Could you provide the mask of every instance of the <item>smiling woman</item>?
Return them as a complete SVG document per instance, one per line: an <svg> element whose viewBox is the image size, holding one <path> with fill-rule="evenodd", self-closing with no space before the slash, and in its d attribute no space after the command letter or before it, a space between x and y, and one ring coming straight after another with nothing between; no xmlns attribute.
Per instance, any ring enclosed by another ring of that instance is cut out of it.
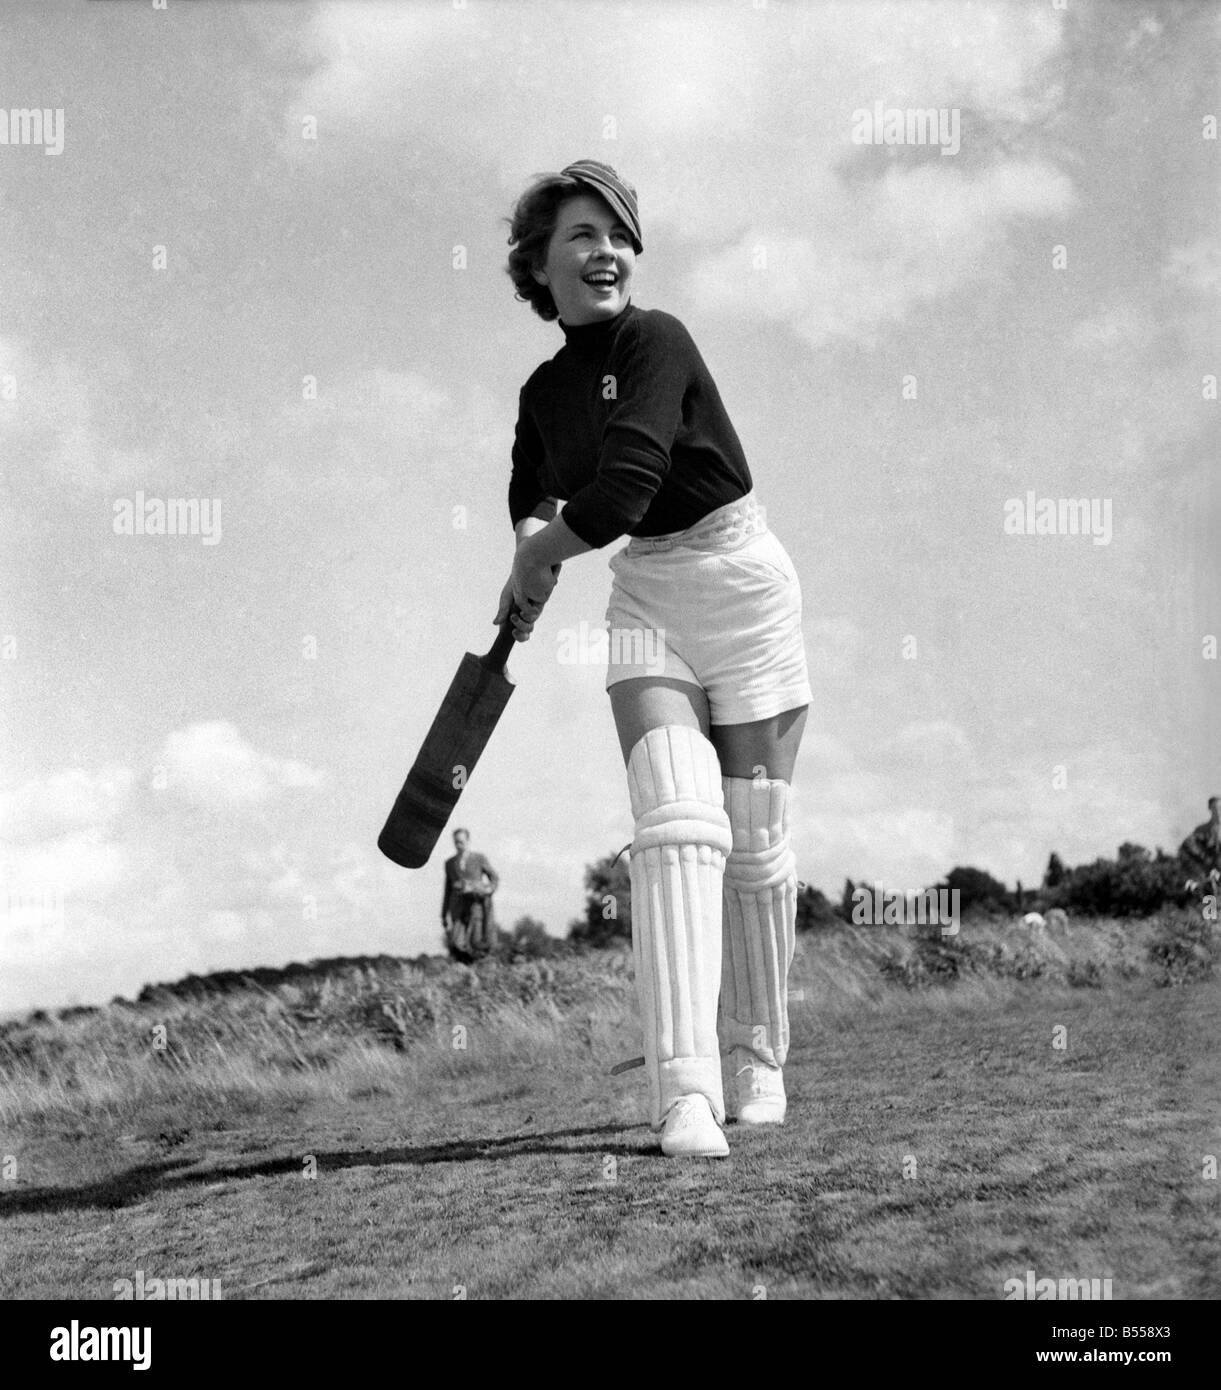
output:
<svg viewBox="0 0 1221 1390"><path fill-rule="evenodd" d="M630 262L623 258L606 258L599 264L617 275L619 293L610 312L617 313L627 302L635 256L642 253L643 246L634 190L622 183L609 167L593 161L579 161L558 174L541 177L520 199L512 222L508 271L520 298L527 301L545 321L555 320L562 311L553 294L547 269L539 270L553 248L572 248L574 265L580 262L579 237L596 238L606 221L618 245L625 240L631 248ZM569 311L579 317L565 317L569 323L584 322L579 305L568 304Z"/></svg>
<svg viewBox="0 0 1221 1390"><path fill-rule="evenodd" d="M725 1157L721 1053L731 1058L741 1123L781 1123L787 1108L781 1071L788 1049L787 978L794 948L796 873L790 842L788 792L810 695L802 637L800 581L783 545L768 529L738 437L696 344L677 317L632 303L633 278L643 243L635 189L608 165L584 159L538 181L521 197L511 221L509 272L519 295L546 321L558 320L566 342L530 376L520 395L508 499L518 549L494 621L512 623L516 640L527 641L557 581L563 561L629 535L630 543L612 558L607 685L627 772L636 835L631 845L632 933L652 1125L667 1156Z"/></svg>
<svg viewBox="0 0 1221 1390"><path fill-rule="evenodd" d="M542 269L532 268L531 273L536 282L549 291L562 323L573 327L612 318L627 306L635 263L632 234L611 209L598 198L586 195L569 199L561 209Z"/></svg>

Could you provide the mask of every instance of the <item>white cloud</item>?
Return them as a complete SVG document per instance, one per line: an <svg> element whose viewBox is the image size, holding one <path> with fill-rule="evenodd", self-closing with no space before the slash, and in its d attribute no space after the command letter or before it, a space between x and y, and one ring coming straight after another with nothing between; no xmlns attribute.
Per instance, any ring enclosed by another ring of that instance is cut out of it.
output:
<svg viewBox="0 0 1221 1390"><path fill-rule="evenodd" d="M1130 302L1114 305L1078 322L1073 328L1071 342L1074 347L1113 360L1127 354L1134 345L1151 339L1155 326L1145 312Z"/></svg>
<svg viewBox="0 0 1221 1390"><path fill-rule="evenodd" d="M47 481L61 487L71 486L78 493L93 491L106 492L151 477L164 476L164 465L154 453L141 449L123 448L107 441L107 434L117 431L116 403L90 383L88 376L62 356L39 362L21 343L13 339L0 339L0 376L9 375L15 379L15 396L10 400L0 393L0 440L13 463L19 457Z"/></svg>
<svg viewBox="0 0 1221 1390"><path fill-rule="evenodd" d="M819 783L828 774L849 772L855 765L855 760L849 748L844 742L818 730L807 728L800 747L800 758L810 769L809 776L811 783Z"/></svg>
<svg viewBox="0 0 1221 1390"><path fill-rule="evenodd" d="M409 139L424 169L437 139L436 113L461 93L463 117L447 134L458 178L485 178L489 162L508 196L537 172L591 153L614 163L640 190L646 247L659 237L714 248L691 275L691 288L701 306L785 321L812 344L840 334L865 337L925 300L991 271L998 233L1014 216L1062 213L1071 201L1066 176L1038 162L1002 161L979 173L998 122L1006 129L1045 115L1060 97L1044 66L1060 47L1063 17L1044 5L905 0L766 9L701 3L645 9L626 26L621 5L482 7L480 12L370 4L320 6L300 35L302 56L316 66L287 110L283 153L320 171L335 161L382 160ZM851 145L852 112L875 103L962 109L973 170L890 163L889 153ZM551 52L580 55L594 33L613 66L605 72L580 62L539 64L529 43L529 19L543 27ZM404 202L435 196L413 167L403 178ZM840 169L877 154L875 178L841 178ZM767 274L754 272L750 257L759 243L770 250ZM301 119L308 114L319 122L319 140L301 140ZM507 112L531 115L504 139Z"/></svg>
<svg viewBox="0 0 1221 1390"><path fill-rule="evenodd" d="M842 335L873 343L881 326L901 320L911 307L988 275L1008 226L1014 217L1062 215L1072 206L1072 188L1066 176L1047 165L1004 163L973 176L938 163L906 169L892 168L874 182L856 184L826 204L809 234L797 235L784 223L751 227L736 245L706 258L690 272L690 289L701 310L782 321L813 346ZM758 247L767 255L764 268L756 269Z"/></svg>
<svg viewBox="0 0 1221 1390"><path fill-rule="evenodd" d="M286 132L281 150L292 158L311 159L339 126L367 122L371 132L389 134L386 117L410 111L420 94L419 85L442 59L437 50L441 18L449 19L451 41L463 17L430 15L419 7L371 0L357 4L319 4L299 34L300 56L315 67L286 114ZM311 116L319 123L319 143L302 139L302 121ZM435 109L424 104L418 119L431 119Z"/></svg>
<svg viewBox="0 0 1221 1390"><path fill-rule="evenodd" d="M852 673L862 652L864 641L864 635L859 625L846 615L807 621L804 625L808 661L812 672L831 677L844 677Z"/></svg>
<svg viewBox="0 0 1221 1390"><path fill-rule="evenodd" d="M278 443L262 469L262 487L270 494L321 488L334 505L349 505L347 499L373 507L404 507L403 476L409 470L412 482L411 510L419 517L481 483L490 464L502 468L512 437L512 420L506 425L505 402L481 384L467 379L450 383L420 372L373 369L349 373L319 382L316 401L294 400L279 411L274 427Z"/></svg>
<svg viewBox="0 0 1221 1390"><path fill-rule="evenodd" d="M1221 289L1221 239L1214 237L1206 237L1189 244L1171 249L1162 273L1170 281L1200 294L1216 295Z"/></svg>
<svg viewBox="0 0 1221 1390"><path fill-rule="evenodd" d="M0 838L21 843L48 840L87 828L107 826L129 802L133 781L132 770L112 762L93 774L80 768L70 768L41 779L32 779L15 788L0 792Z"/></svg>
<svg viewBox="0 0 1221 1390"><path fill-rule="evenodd" d="M244 740L234 726L226 721L200 722L169 734L162 755L170 786L191 800L212 807L261 803L285 788L319 787L325 779L325 773L298 761L278 758L258 751Z"/></svg>
<svg viewBox="0 0 1221 1390"><path fill-rule="evenodd" d="M1026 122L1042 114L1054 89L1042 79L1041 65L1057 51L1062 37L1062 16L1048 4L1019 5L985 0L905 0L864 4L849 0L801 10L809 40L824 52L823 74L834 92L849 90L859 97L856 106L881 98L894 105L937 106L956 104ZM801 68L789 76L795 86L800 80Z"/></svg>
<svg viewBox="0 0 1221 1390"><path fill-rule="evenodd" d="M877 809L850 814L822 812L794 817L794 846L802 863L847 865L849 876L881 880L896 887L921 888L943 876L954 863L955 823L950 815L919 807L894 807L876 803ZM817 870L810 876L818 884Z"/></svg>
<svg viewBox="0 0 1221 1390"><path fill-rule="evenodd" d="M911 722L889 739L877 745L870 745L872 755L890 771L909 770L940 773L952 764L959 768L972 757L971 745L965 733L958 725L946 720Z"/></svg>
<svg viewBox="0 0 1221 1390"><path fill-rule="evenodd" d="M277 903L290 906L299 914L306 897L312 897L318 905L332 909L341 905L358 910L367 907L376 890L374 868L384 862L371 848L353 841L348 841L334 847L322 858L311 857L283 842L264 848L245 848L240 857L240 866L231 877L235 887L239 879L244 889L242 905ZM234 893L226 899L232 907L237 900Z"/></svg>
<svg viewBox="0 0 1221 1390"><path fill-rule="evenodd" d="M555 132L582 128L589 115L616 117L619 138L629 140L637 129L670 151L685 144L708 147L708 135L756 140L760 129L805 122L819 130L826 115L881 97L925 106L947 104L949 99L1014 120L1029 120L1045 111L1050 87L1040 79L1040 66L1060 45L1063 17L1046 5L997 4L994 0L907 0L766 8L702 1L640 9L627 24L622 4L584 0L580 6L424 7L369 2L319 5L298 34L299 57L314 67L286 113L284 151L301 160L323 157L336 134L355 156L396 142L408 131L436 132L435 113L460 90L464 98L462 120L451 132L455 140L530 165L534 149L554 147ZM526 109L534 118L513 143L485 137L502 133L507 113ZM301 140L301 117L317 117L319 141ZM539 63L540 40L570 62ZM588 63L580 60L596 34L597 51Z"/></svg>
<svg viewBox="0 0 1221 1390"><path fill-rule="evenodd" d="M1141 17L1139 24L1129 31L1125 43L1125 49L1130 51L1144 44L1146 40L1156 39L1160 37L1165 27L1158 18L1150 14L1146 14Z"/></svg>
<svg viewBox="0 0 1221 1390"><path fill-rule="evenodd" d="M1208 467L1209 406L1183 396L1184 363L1211 357L1216 339L1217 297L1221 289L1221 239L1206 237L1169 249L1156 279L1133 282L1095 312L1072 325L1069 341L1087 360L1079 375L1093 385L1083 398L1078 428L1092 440L1111 430L1112 442L1095 466L1150 477L1150 461L1165 457L1167 449L1199 435L1198 462L1177 461L1178 470L1190 470L1204 482L1200 470ZM1146 517L1148 544L1153 544L1160 507ZM1121 537L1126 545L1137 544L1135 529Z"/></svg>
<svg viewBox="0 0 1221 1390"><path fill-rule="evenodd" d="M205 946L229 945L241 943L247 936L248 926L246 914L231 910L221 910L208 913L202 923L201 940Z"/></svg>
<svg viewBox="0 0 1221 1390"><path fill-rule="evenodd" d="M121 844L106 840L98 830L88 830L10 849L0 863L0 878L6 890L18 895L44 889L59 892L64 898L104 896L126 880L128 871L127 856Z"/></svg>
<svg viewBox="0 0 1221 1390"><path fill-rule="evenodd" d="M454 403L448 392L417 371L394 372L379 368L356 373L333 383L320 382L318 400L286 407L281 417L286 424L302 424L309 431L323 426L362 427L410 437L421 430L434 430L448 421L452 428Z"/></svg>

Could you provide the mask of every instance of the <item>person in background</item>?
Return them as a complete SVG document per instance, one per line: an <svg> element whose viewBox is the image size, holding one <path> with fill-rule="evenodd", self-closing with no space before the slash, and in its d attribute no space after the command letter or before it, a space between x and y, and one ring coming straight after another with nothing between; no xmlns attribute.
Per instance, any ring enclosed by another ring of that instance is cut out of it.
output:
<svg viewBox="0 0 1221 1390"><path fill-rule="evenodd" d="M1210 819L1195 828L1180 846L1179 857L1189 875L1188 887L1193 891L1199 882L1207 880L1217 873L1221 873L1221 799L1213 795L1208 802Z"/></svg>
<svg viewBox="0 0 1221 1390"><path fill-rule="evenodd" d="M470 833L465 827L454 830L455 855L445 861L441 918L447 946L452 959L469 963L489 954L496 938L491 899L499 884L499 877L484 855L469 849Z"/></svg>

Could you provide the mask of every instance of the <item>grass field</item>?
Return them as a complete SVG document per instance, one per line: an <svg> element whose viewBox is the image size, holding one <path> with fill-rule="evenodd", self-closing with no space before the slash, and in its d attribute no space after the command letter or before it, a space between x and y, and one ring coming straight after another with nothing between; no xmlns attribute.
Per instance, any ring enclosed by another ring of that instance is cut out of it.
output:
<svg viewBox="0 0 1221 1390"><path fill-rule="evenodd" d="M1166 925L1106 923L1024 943L1008 925L965 929L957 983L908 990L896 982L911 952L849 930L804 937L794 972L788 1122L782 1129L728 1130L732 1156L723 1162L662 1160L645 1125L643 1072L609 1077L611 1065L640 1051L628 961L622 955L426 971L403 964L194 1000L162 996L143 1004L13 1028L0 1041L0 1298L113 1298L116 1279L220 1279L224 1298L1003 1298L1004 1280L1026 1276L1112 1279L1113 1298L1214 1298L1221 1294L1221 1200L1206 1157L1221 1155L1221 995L1208 969L1189 971L1171 987L1149 951Z"/></svg>

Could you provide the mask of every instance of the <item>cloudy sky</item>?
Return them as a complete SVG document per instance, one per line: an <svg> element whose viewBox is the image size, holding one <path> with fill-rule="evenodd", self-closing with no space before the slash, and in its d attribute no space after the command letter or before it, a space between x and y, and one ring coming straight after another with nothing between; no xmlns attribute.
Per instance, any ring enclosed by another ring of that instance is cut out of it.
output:
<svg viewBox="0 0 1221 1390"><path fill-rule="evenodd" d="M646 239L633 298L684 320L718 381L773 524L801 571L815 700L795 778L798 872L836 896L845 875L918 888L960 863L1036 883L1053 848L1071 863L1112 853L1123 839L1174 849L1221 787L1218 666L1207 640L1219 632L1217 418L1219 246L1216 7L1175 3L665 3L638 5L492 0L333 4L133 3L6 4L0 27L0 353L0 1010L103 1000L190 972L343 954L438 950L442 853L415 874L381 860L374 839L463 651L486 649L513 545L505 495L519 384L563 339L511 296L503 219L531 176L586 156L612 163L637 185ZM583 866L631 838L627 793L600 668L559 661L564 633L603 621L613 546L570 562L535 636L510 662L518 690L465 794L459 817L502 875L501 924L530 912L558 933L581 911ZM1006 534L1007 499L1095 500L1107 535ZM865 142L858 111L952 111L958 145ZM125 534L115 521L143 500L204 504L194 534ZM22 144L10 110L62 110L61 141Z"/></svg>

